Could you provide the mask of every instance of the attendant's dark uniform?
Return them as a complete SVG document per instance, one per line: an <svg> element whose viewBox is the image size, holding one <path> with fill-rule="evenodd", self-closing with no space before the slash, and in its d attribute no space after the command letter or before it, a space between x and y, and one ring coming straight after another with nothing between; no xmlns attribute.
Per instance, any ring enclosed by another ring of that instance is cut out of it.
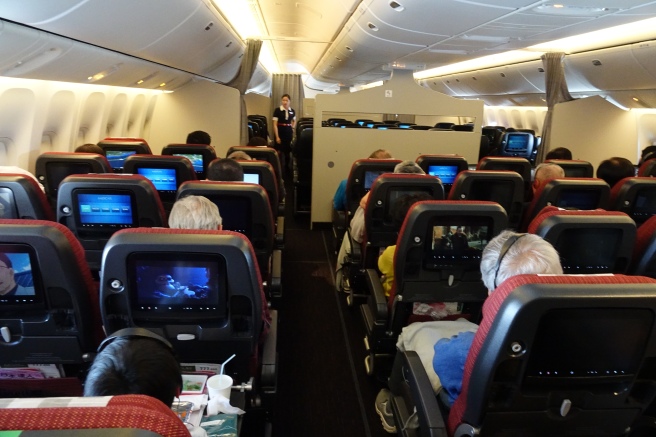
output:
<svg viewBox="0 0 656 437"><path fill-rule="evenodd" d="M282 166L287 172L291 173L291 159L290 161L291 144L293 136L293 130L292 123L295 117L295 112L291 107L286 111L282 105L275 109L272 118L275 124L277 122L278 135L281 141L280 144L274 143L274 147L282 154L283 160Z"/></svg>

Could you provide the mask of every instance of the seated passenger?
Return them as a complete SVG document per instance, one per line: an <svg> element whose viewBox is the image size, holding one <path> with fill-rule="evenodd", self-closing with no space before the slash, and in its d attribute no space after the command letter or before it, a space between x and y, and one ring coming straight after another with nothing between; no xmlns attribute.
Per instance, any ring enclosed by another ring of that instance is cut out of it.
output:
<svg viewBox="0 0 656 437"><path fill-rule="evenodd" d="M234 151L227 156L227 159L231 159L239 161L240 160L252 160L253 158L249 155L246 153L242 151Z"/></svg>
<svg viewBox="0 0 656 437"><path fill-rule="evenodd" d="M189 133L186 140L186 144L194 144L211 145L211 138L209 134L201 130Z"/></svg>
<svg viewBox="0 0 656 437"><path fill-rule="evenodd" d="M187 229L210 230L222 230L222 219L217 205L205 197L191 195L182 198L176 201L173 206L169 218L169 227L173 229Z"/></svg>
<svg viewBox="0 0 656 437"><path fill-rule="evenodd" d="M170 407L175 397L180 394L182 383L181 370L172 350L163 339L144 337L127 336L111 339L108 344L101 344L99 352L92 364L86 379L84 389L84 396L110 396L126 394L140 394L154 397Z"/></svg>
<svg viewBox="0 0 656 437"><path fill-rule="evenodd" d="M509 278L521 274L563 274L558 254L551 244L534 234L519 234L507 229L490 241L483 251L480 267L483 281L490 294L502 283ZM435 373L439 379L440 397L451 406L460 393L465 363L477 326L462 319L455 321L445 321L416 323L406 328L399 339L399 345L408 341L401 337L410 335L416 338L411 340L417 345L421 343L419 329L425 329L433 336L438 332L450 334L434 336L430 339L434 343L433 350L432 368L426 368L427 374ZM375 408L381 419L384 428L389 432L396 432L391 411L389 390L384 389L377 395ZM418 348L414 350L421 356L429 353Z"/></svg>
<svg viewBox="0 0 656 437"><path fill-rule="evenodd" d="M268 143L266 139L258 136L255 136L250 139L246 145L248 146L263 147L267 147Z"/></svg>
<svg viewBox="0 0 656 437"><path fill-rule="evenodd" d="M11 260L8 255L4 253L0 253L0 297L21 296L35 296L35 291L34 287L26 287L21 285L16 282L15 273L15 269Z"/></svg>
<svg viewBox="0 0 656 437"><path fill-rule="evenodd" d="M333 202L333 206L335 210L340 211L344 211L348 209L346 193L347 179L343 179L340 183L338 187L334 196ZM386 150L382 149L378 149L371 154L367 159L393 159L390 153Z"/></svg>
<svg viewBox="0 0 656 437"><path fill-rule="evenodd" d="M545 158L545 160L557 159L566 160L572 160L572 154L570 150L564 147L558 147L548 152Z"/></svg>
<svg viewBox="0 0 656 437"><path fill-rule="evenodd" d="M615 184L626 177L631 177L635 176L635 168L632 162L625 158L619 157L612 157L612 158L602 161L596 171L596 177L602 179L609 184L612 189Z"/></svg>
<svg viewBox="0 0 656 437"><path fill-rule="evenodd" d="M551 163L542 163L537 166L535 170L533 183L532 186L534 195L537 193L538 189L548 181L552 179L561 178L565 178L565 173L563 169L559 165Z"/></svg>
<svg viewBox="0 0 656 437"><path fill-rule="evenodd" d="M655 159L656 157L656 145L651 145L642 150L641 154L641 158L639 162L639 165L651 159Z"/></svg>
<svg viewBox="0 0 656 437"><path fill-rule="evenodd" d="M351 239L358 243L362 243L365 229L365 223L364 210L370 193L366 193L362 198L349 226ZM337 260L337 267L336 286L338 289L341 282L342 268L345 256L350 253L350 239L345 237L342 241ZM413 160L406 160L396 165L393 173L420 174L426 174Z"/></svg>
<svg viewBox="0 0 656 437"><path fill-rule="evenodd" d="M75 153L93 153L97 154L102 155L104 156L105 154L104 150L99 146L95 144L91 143L87 143L77 147L74 152Z"/></svg>
<svg viewBox="0 0 656 437"><path fill-rule="evenodd" d="M244 178L243 168L241 166L235 159L224 158L217 161L215 164L210 166L207 171L207 180L214 181L235 181L242 182Z"/></svg>

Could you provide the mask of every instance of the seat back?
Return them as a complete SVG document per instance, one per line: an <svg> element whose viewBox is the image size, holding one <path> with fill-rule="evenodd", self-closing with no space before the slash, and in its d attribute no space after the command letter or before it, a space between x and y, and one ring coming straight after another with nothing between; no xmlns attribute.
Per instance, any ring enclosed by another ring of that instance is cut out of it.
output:
<svg viewBox="0 0 656 437"><path fill-rule="evenodd" d="M577 274L616 273L626 273L630 265L632 253L636 239L636 229L635 224L629 216L621 212L597 210L593 211L571 211L560 210L555 207L547 207L531 223L528 228L528 232L538 235L551 243L560 255L564 273Z"/></svg>
<svg viewBox="0 0 656 437"><path fill-rule="evenodd" d="M631 216L638 226L656 214L656 179L647 177L624 178L616 184L611 190L609 206L611 210L621 211Z"/></svg>
<svg viewBox="0 0 656 437"><path fill-rule="evenodd" d="M281 164L278 153L275 149L268 147L244 146L233 146L228 149L227 155L229 155L235 151L241 151L246 153L254 159L269 162L273 168L275 172L279 188L280 194L284 194L284 184ZM284 198L284 195L279 196L281 202Z"/></svg>
<svg viewBox="0 0 656 437"><path fill-rule="evenodd" d="M239 161L239 163L242 167L244 172L244 182L256 183L262 186L266 191L270 204L272 213L276 216L280 213L284 214L284 211L279 211L279 190L274 168L266 161L251 160L253 161Z"/></svg>
<svg viewBox="0 0 656 437"><path fill-rule="evenodd" d="M99 269L103 248L110 236L119 229L134 227L160 227L166 225L166 215L158 194L151 181L140 175L98 174L100 175L75 175L65 178L59 186L57 209L57 221L71 230L81 243L84 248L89 266L94 272Z"/></svg>
<svg viewBox="0 0 656 437"><path fill-rule="evenodd" d="M422 193L426 194L435 200L444 200L444 190L440 180L436 177L417 174L398 174L390 173L379 176L372 184L364 214L365 224L365 234L363 243L375 253L380 248L396 244L399 231L398 225L392 216L394 206L398 199L404 196Z"/></svg>
<svg viewBox="0 0 656 437"><path fill-rule="evenodd" d="M112 168L106 158L101 155L90 153L45 152L38 156L36 162L36 177L43 185L51 205L56 205L58 186L65 177L74 174L105 173L112 173Z"/></svg>
<svg viewBox="0 0 656 437"><path fill-rule="evenodd" d="M506 132L502 135L499 146L498 153L499 156L510 157L520 157L530 160L534 154L534 152L537 148L537 143L534 133L528 132L512 131L514 132Z"/></svg>
<svg viewBox="0 0 656 437"><path fill-rule="evenodd" d="M477 170L473 171L467 170L459 173L449 194L449 200L472 200L497 202L505 209L508 215L508 226L512 228L518 227L521 220L524 195L524 181L520 174L510 171Z"/></svg>
<svg viewBox="0 0 656 437"><path fill-rule="evenodd" d="M165 155L182 156L187 158L192 164L198 180L206 179L206 173L209 163L217 157L215 150L212 146L208 145L176 144L169 144L163 148L161 154Z"/></svg>
<svg viewBox="0 0 656 437"><path fill-rule="evenodd" d="M468 169L468 163L463 157L454 155L420 155L416 160L416 162L427 174L439 177L444 188L445 196L448 196L449 192L458 173Z"/></svg>
<svg viewBox="0 0 656 437"><path fill-rule="evenodd" d="M565 173L565 177L582 178L594 178L594 169L591 163L587 161L579 160L570 160L553 159L545 161L545 162L559 165L563 169Z"/></svg>
<svg viewBox="0 0 656 437"><path fill-rule="evenodd" d="M196 362L221 363L227 360L233 353L237 354L224 371L238 381L246 381L250 375L248 363L256 348L266 320L266 306L257 260L251 244L245 236L234 232L153 228L123 230L112 236L104 251L100 294L103 322L106 332L111 333L123 328L136 326L148 329L165 338L172 344L182 362Z"/></svg>
<svg viewBox="0 0 656 437"><path fill-rule="evenodd" d="M257 255L263 274L268 277L269 269L269 258L272 254L274 242L274 224L269 200L263 186L240 182L194 181L183 183L178 191L178 199L190 195L204 196L216 204L223 219L223 229L241 233L249 239Z"/></svg>
<svg viewBox="0 0 656 437"><path fill-rule="evenodd" d="M480 265L482 250L491 239L507 228L508 222L506 211L498 203L479 201L423 201L413 205L407 215L398 237L394 263L395 279L391 299L395 299L395 294L402 295L402 302L482 302L487 295L487 291L481 280ZM459 227L464 237L456 236Z"/></svg>
<svg viewBox="0 0 656 437"><path fill-rule="evenodd" d="M128 156L135 154L147 154L151 156L152 152L146 141L140 138L106 138L96 144L102 148L109 163L115 173L119 173L123 172L123 165Z"/></svg>
<svg viewBox="0 0 656 437"><path fill-rule="evenodd" d="M55 220L55 215L44 193L33 178L22 174L0 174L0 218L11 219Z"/></svg>
<svg viewBox="0 0 656 437"><path fill-rule="evenodd" d="M531 164L527 158L521 157L491 157L484 157L477 163L477 170L500 170L513 171L519 174L523 178L524 182L530 185L531 181Z"/></svg>
<svg viewBox="0 0 656 437"><path fill-rule="evenodd" d="M0 252L10 260L14 279L18 287L13 296L0 296L0 326L3 332L3 339L0 343L0 365L39 364L80 364L91 360L102 336L97 289L84 258L84 252L79 242L67 228L55 222L35 220L0 220Z"/></svg>
<svg viewBox="0 0 656 437"><path fill-rule="evenodd" d="M361 199L370 189L375 179L383 173L393 173L394 167L401 162L401 160L385 159L380 160L376 159L361 159L355 161L352 165L347 181L346 192L346 196L349 214L352 215L358 207Z"/></svg>
<svg viewBox="0 0 656 437"><path fill-rule="evenodd" d="M65 435L75 437L118 435L129 437L186 437L190 435L185 425L173 411L157 399L144 395L120 395L109 397L60 398L0 399L0 430L23 430L23 435L32 435L31 431L38 431L39 436L58 436Z"/></svg>
<svg viewBox="0 0 656 437"><path fill-rule="evenodd" d="M650 159L642 163L638 170L637 176L642 177L656 177L656 158L654 159Z"/></svg>
<svg viewBox="0 0 656 437"><path fill-rule="evenodd" d="M143 155L136 154L127 157L124 163L124 173L137 174L144 176L153 183L164 206L165 210L170 211L172 205L176 198L177 190L182 183L188 181L196 180L196 172L190 160L184 156L160 155Z"/></svg>
<svg viewBox="0 0 656 437"><path fill-rule="evenodd" d="M595 209L607 209L610 196L610 188L606 182L600 179L594 178L567 178L565 179L553 179L540 186L537 190L531 203L527 208L524 215L524 224L523 229L527 228L529 224L542 209L548 206L554 206L567 209L592 210Z"/></svg>
<svg viewBox="0 0 656 437"><path fill-rule="evenodd" d="M474 435L481 431L486 435L516 435L529 436L548 435L615 436L626 435L626 431L654 397L656 384L653 368L656 357L656 281L646 278L617 275L605 276L554 276L522 275L511 278L500 285L485 302L482 322L475 335L465 363L462 390L450 412L448 420L449 436Z"/></svg>
<svg viewBox="0 0 656 437"><path fill-rule="evenodd" d="M638 228L635 247L634 246L633 259L631 273L637 275L641 275L656 278L656 216L653 216L646 221Z"/></svg>

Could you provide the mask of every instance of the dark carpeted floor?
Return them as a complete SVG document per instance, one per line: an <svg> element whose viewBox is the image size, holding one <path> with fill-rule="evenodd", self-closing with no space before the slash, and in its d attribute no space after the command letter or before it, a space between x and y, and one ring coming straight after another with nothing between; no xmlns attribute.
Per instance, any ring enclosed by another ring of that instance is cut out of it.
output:
<svg viewBox="0 0 656 437"><path fill-rule="evenodd" d="M381 384L364 373L364 329L360 316L359 308L346 306L344 294L335 291L333 280L335 257L332 252L329 230L309 230L309 215L293 217L289 203L285 227L285 248L283 252L283 296L275 304L280 314L278 344L278 389L273 419L273 435L277 437L320 436L360 437L365 436L387 436L374 409L374 401Z"/></svg>

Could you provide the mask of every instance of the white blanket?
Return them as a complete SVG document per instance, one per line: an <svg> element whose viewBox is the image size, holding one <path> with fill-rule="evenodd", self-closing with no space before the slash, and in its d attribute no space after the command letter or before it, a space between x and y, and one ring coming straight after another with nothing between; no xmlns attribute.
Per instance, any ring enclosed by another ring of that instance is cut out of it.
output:
<svg viewBox="0 0 656 437"><path fill-rule="evenodd" d="M397 348L402 351L406 351L411 350L417 353L425 369L434 391L437 394L441 388L441 384L439 378L435 372L433 366L434 346L437 341L443 338L450 338L461 332L471 331L475 333L479 326L464 319L459 319L454 321L416 322L404 327L401 334L398 338L397 344Z"/></svg>

